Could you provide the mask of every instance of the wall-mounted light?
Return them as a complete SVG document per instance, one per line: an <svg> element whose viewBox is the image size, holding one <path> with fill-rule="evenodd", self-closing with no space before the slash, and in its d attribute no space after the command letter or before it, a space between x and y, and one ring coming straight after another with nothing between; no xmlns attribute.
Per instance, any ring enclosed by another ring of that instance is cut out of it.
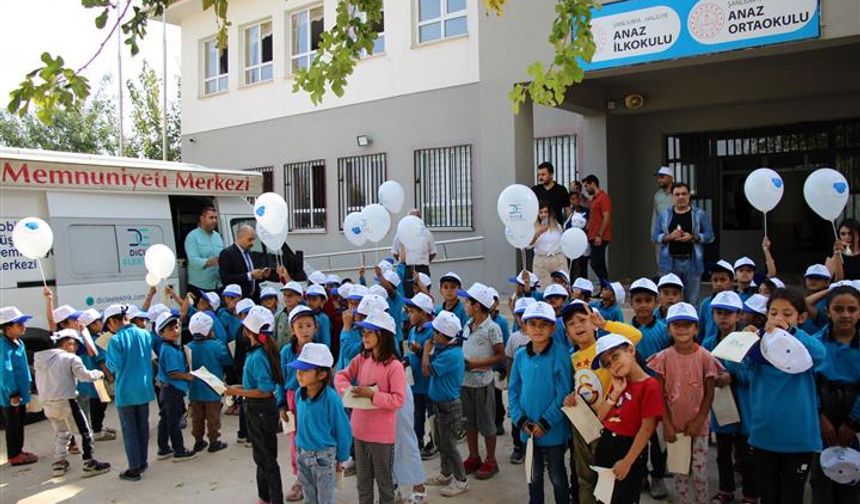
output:
<svg viewBox="0 0 860 504"><path fill-rule="evenodd" d="M356 137L358 147L366 147L372 144L372 140L369 136L365 135L360 135Z"/></svg>

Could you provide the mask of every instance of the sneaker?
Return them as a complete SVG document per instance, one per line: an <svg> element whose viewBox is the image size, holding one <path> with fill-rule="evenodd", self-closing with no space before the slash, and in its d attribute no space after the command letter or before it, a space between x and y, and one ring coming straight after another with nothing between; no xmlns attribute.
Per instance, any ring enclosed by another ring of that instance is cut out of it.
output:
<svg viewBox="0 0 860 504"><path fill-rule="evenodd" d="M105 427L104 426L102 430L110 433L115 435L117 434L117 430L112 428Z"/></svg>
<svg viewBox="0 0 860 504"><path fill-rule="evenodd" d="M116 440L116 434L106 429L93 434L93 442L107 441Z"/></svg>
<svg viewBox="0 0 860 504"><path fill-rule="evenodd" d="M83 468L83 472L82 477L87 478L106 473L110 470L111 466L109 463L101 462L97 461L93 459L85 462Z"/></svg>
<svg viewBox="0 0 860 504"><path fill-rule="evenodd" d="M52 477L61 477L65 475L69 468L70 463L66 460L60 460L52 463Z"/></svg>
<svg viewBox="0 0 860 504"><path fill-rule="evenodd" d="M494 461L485 461L476 472L476 478L480 480L484 480L490 478L499 472L498 464Z"/></svg>
<svg viewBox="0 0 860 504"><path fill-rule="evenodd" d="M33 464L38 462L38 457L29 453L23 452L7 461L13 466L19 466Z"/></svg>
<svg viewBox="0 0 860 504"><path fill-rule="evenodd" d="M193 460L197 458L197 453L194 451L186 451L183 453L174 453L173 458L172 457L173 462L183 462Z"/></svg>
<svg viewBox="0 0 860 504"><path fill-rule="evenodd" d="M414 491L410 497L406 502L408 504L425 504L429 502L426 491L424 492L418 492Z"/></svg>
<svg viewBox="0 0 860 504"><path fill-rule="evenodd" d="M445 487L440 490L440 494L445 497L452 497L467 492L469 489L468 480L459 481L455 479L452 479L451 483Z"/></svg>
<svg viewBox="0 0 860 504"><path fill-rule="evenodd" d="M289 492L285 495L286 501L291 502L299 502L304 500L302 488L299 483L295 483L291 488Z"/></svg>
<svg viewBox="0 0 860 504"><path fill-rule="evenodd" d="M139 471L141 474L145 473L149 466L148 462L144 462L142 466L140 466Z"/></svg>
<svg viewBox="0 0 860 504"><path fill-rule="evenodd" d="M430 460L434 458L438 455L438 448L432 442L428 442L425 446L421 451L421 459L425 461Z"/></svg>
<svg viewBox="0 0 860 504"><path fill-rule="evenodd" d="M716 494L710 499L710 504L728 504L734 501L734 495L728 492L721 491Z"/></svg>
<svg viewBox="0 0 860 504"><path fill-rule="evenodd" d="M193 450L195 452L201 452L209 446L209 445L206 441L202 440L194 443Z"/></svg>
<svg viewBox="0 0 860 504"><path fill-rule="evenodd" d="M141 473L138 471L129 469L119 474L119 478L126 481L141 481Z"/></svg>
<svg viewBox="0 0 860 504"><path fill-rule="evenodd" d="M444 475L440 473L425 482L425 485L432 486L446 486L450 484L453 480L453 475L444 476Z"/></svg>
<svg viewBox="0 0 860 504"><path fill-rule="evenodd" d="M470 474L474 473L482 466L482 462L480 458L469 456L464 462L464 467L466 474Z"/></svg>
<svg viewBox="0 0 860 504"><path fill-rule="evenodd" d="M650 486L649 493L653 499L657 500L661 500L666 499L668 494L666 485L662 478L654 478L652 477Z"/></svg>
<svg viewBox="0 0 860 504"><path fill-rule="evenodd" d="M207 451L210 453L214 453L227 448L228 444L219 440L217 440L210 443Z"/></svg>
<svg viewBox="0 0 860 504"><path fill-rule="evenodd" d="M82 453L80 448L78 444L77 444L74 436L72 436L69 443L68 448L68 453L72 455L78 455Z"/></svg>
<svg viewBox="0 0 860 504"><path fill-rule="evenodd" d="M171 458L174 454L174 453L172 449L167 449L169 450L159 450L157 453L157 460L165 460Z"/></svg>
<svg viewBox="0 0 860 504"><path fill-rule="evenodd" d="M510 463L517 465L522 464L524 460L524 454L522 450L518 449L514 449L510 457Z"/></svg>

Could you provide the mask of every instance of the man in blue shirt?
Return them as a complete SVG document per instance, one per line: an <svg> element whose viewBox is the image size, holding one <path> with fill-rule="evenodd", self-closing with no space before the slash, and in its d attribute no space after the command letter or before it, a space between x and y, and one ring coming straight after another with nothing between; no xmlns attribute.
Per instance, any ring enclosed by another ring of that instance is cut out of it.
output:
<svg viewBox="0 0 860 504"><path fill-rule="evenodd" d="M220 284L219 269L219 255L224 247L223 240L217 230L218 219L217 212L214 207L208 206L201 210L198 220L198 227L187 234L184 244L187 260L188 290L196 294L204 292L217 290Z"/></svg>

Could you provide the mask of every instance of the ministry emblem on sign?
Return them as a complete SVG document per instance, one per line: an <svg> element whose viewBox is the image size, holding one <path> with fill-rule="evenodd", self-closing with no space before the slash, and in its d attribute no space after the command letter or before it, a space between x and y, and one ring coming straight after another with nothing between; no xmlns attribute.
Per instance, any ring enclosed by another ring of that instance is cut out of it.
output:
<svg viewBox="0 0 860 504"><path fill-rule="evenodd" d="M688 25L689 31L693 34L696 39L705 40L710 39L718 35L722 31L725 24L725 13L721 7L712 3L698 3L690 13L688 19Z"/></svg>

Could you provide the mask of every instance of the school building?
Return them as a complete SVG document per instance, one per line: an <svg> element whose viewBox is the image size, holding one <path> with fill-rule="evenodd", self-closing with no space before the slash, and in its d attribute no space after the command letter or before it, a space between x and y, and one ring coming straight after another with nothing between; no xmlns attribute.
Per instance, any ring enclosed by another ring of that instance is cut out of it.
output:
<svg viewBox="0 0 860 504"><path fill-rule="evenodd" d="M171 5L166 19L182 28L183 160L214 167L263 171L269 188L284 195L291 210L289 244L307 255L344 252L350 254L308 258L312 266L325 269L354 267L359 259L339 229L344 215L376 200L376 187L387 178L399 181L406 190L406 207L420 208L437 241L444 241L434 275L453 268L469 282L481 279L501 287L516 267L515 251L506 243L496 210L497 194L510 183L534 184L536 163L551 160L562 183L594 172L614 202L614 239L610 249L610 271L616 279L655 273L649 226L657 167L667 165L692 186L697 202L711 213L718 239L708 252L710 260L748 255L761 261L762 216L747 205L743 192L744 175L763 165L778 171L785 182L785 198L767 219L781 276L791 277L811 262L822 261L830 246L831 226L810 212L801 197L804 177L817 167L829 166L843 171L855 191L860 177L860 3L856 0L630 0L605 3L592 20L598 50L583 83L568 90L564 104L556 109L527 105L515 116L507 95L513 84L529 80L525 68L534 61L551 59L547 37L554 14L554 0L509 1L502 18L486 12L482 0L385 0L380 37L373 52L358 62L342 98L329 94L315 107L305 93L292 93L293 71L313 59L321 31L334 21L336 0L231 0L228 49L220 53L214 44L215 18L195 0L179 0ZM846 212L854 216L856 204L852 196ZM398 217L383 245L389 245Z"/></svg>

